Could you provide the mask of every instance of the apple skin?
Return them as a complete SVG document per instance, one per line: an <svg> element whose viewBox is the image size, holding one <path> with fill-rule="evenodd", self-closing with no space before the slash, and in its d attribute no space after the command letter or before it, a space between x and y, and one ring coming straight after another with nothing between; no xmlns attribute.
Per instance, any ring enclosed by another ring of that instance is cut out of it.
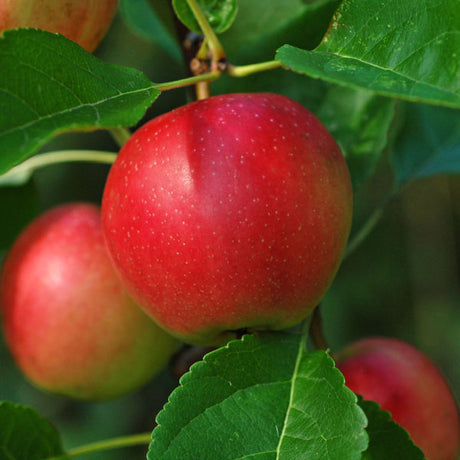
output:
<svg viewBox="0 0 460 460"><path fill-rule="evenodd" d="M421 352L407 343L392 338L372 337L354 342L336 356L337 366L344 375L346 385L353 391L361 395L364 399L376 401L385 410L390 412L394 420L406 429L415 443L421 448L428 460L457 460L460 449L460 427L458 407L455 399L446 381L436 366Z"/></svg>
<svg viewBox="0 0 460 460"><path fill-rule="evenodd" d="M102 210L103 230L114 262L128 291L136 300L162 327L186 342L199 345L220 345L243 331L284 329L297 324L314 309L331 283L343 254L350 228L352 211L352 190L348 168L338 145L323 125L300 104L284 96L268 93L221 95L191 103L155 118L137 130L121 150L110 171L103 195Z"/></svg>
<svg viewBox="0 0 460 460"><path fill-rule="evenodd" d="M111 23L117 7L117 0L9 0L0 2L0 33L9 29L29 27L42 29L50 32L59 33L76 42L89 52L94 51L105 35Z"/></svg>
<svg viewBox="0 0 460 460"><path fill-rule="evenodd" d="M17 364L27 377L40 388L56 393L80 399L102 400L117 397L133 391L145 383L164 367L176 348L177 341L158 327L133 301L125 291L113 267L103 239L99 208L91 204L71 203L47 211L29 225L16 240L5 261L0 282L0 303L5 339Z"/></svg>

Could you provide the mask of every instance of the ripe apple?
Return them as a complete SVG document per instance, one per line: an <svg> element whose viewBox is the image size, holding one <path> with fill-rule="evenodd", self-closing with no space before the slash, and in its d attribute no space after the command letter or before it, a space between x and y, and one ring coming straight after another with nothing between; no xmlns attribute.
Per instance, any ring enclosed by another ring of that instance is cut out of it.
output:
<svg viewBox="0 0 460 460"><path fill-rule="evenodd" d="M0 2L0 33L7 29L30 27L42 29L51 32L59 33L76 42L90 53L97 47L109 28L117 7L117 0L8 0Z"/></svg>
<svg viewBox="0 0 460 460"><path fill-rule="evenodd" d="M5 338L15 360L26 376L38 386L49 391L81 399L108 399L130 392L143 384L164 367L176 348L176 340L158 327L133 301L124 289L113 267L103 239L99 208L91 204L71 203L46 212L28 226L14 244L5 262L0 281L0 302Z"/></svg>
<svg viewBox="0 0 460 460"><path fill-rule="evenodd" d="M362 339L350 345L336 356L337 365L345 377L345 383L354 392L360 394L364 399L375 401L392 414L393 419L407 430L413 440L423 451L429 460L457 460L460 448L460 427L458 407L445 379L435 365L421 352L407 343L394 339L377 337Z"/></svg>
<svg viewBox="0 0 460 460"><path fill-rule="evenodd" d="M352 191L348 169L339 147L324 126L299 103L280 95L260 93L221 95L191 103L151 120L138 130L124 146L112 167L105 187L102 208L103 229L112 257L126 287L139 304L165 329L187 342L200 345L216 345L224 342L243 330L283 329L296 324L308 315L321 299L334 277L343 253L349 232L352 212Z"/></svg>

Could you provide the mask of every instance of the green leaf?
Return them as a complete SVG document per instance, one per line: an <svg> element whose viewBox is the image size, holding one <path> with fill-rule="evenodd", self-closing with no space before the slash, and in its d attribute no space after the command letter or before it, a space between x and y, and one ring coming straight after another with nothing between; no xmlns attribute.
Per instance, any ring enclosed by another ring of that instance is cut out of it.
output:
<svg viewBox="0 0 460 460"><path fill-rule="evenodd" d="M160 93L142 73L133 69L107 64L88 53L73 42L59 35L32 29L22 29L5 32L0 40L0 111L0 174L34 153L53 136L61 132L135 125L141 118Z"/></svg>
<svg viewBox="0 0 460 460"><path fill-rule="evenodd" d="M195 0L206 17L214 32L218 34L223 32L231 26L236 16L238 9L238 5L237 0ZM197 33L202 33L201 29L192 11L188 5L187 0L173 0L173 6L177 16L189 29Z"/></svg>
<svg viewBox="0 0 460 460"><path fill-rule="evenodd" d="M393 156L393 165L396 177L397 186L401 187L408 181L438 174L455 173L460 173L460 111L442 108L412 104L407 107L407 121L403 131L395 144Z"/></svg>
<svg viewBox="0 0 460 460"><path fill-rule="evenodd" d="M53 456L61 455L64 453L59 434L53 426L43 417L31 408L3 400L0 404L0 424L1 428L0 445L0 460L39 460Z"/></svg>
<svg viewBox="0 0 460 460"><path fill-rule="evenodd" d="M158 425L153 432L148 455L149 460L183 459L217 460L249 458L266 459L320 458L326 460L361 459L361 452L367 448L367 436L365 432L366 419L356 403L356 397L344 384L343 376L334 366L333 360L326 352L318 351L306 353L303 338L297 334L275 333L259 337L247 336L205 356L204 361L195 364L181 379L181 385L171 395L169 401L157 418Z"/></svg>
<svg viewBox="0 0 460 460"><path fill-rule="evenodd" d="M156 11L147 0L119 0L119 11L123 18L130 28L144 38L152 42L172 56L177 61L181 61L182 56L179 44L175 36L158 15Z"/></svg>
<svg viewBox="0 0 460 460"><path fill-rule="evenodd" d="M414 444L406 430L391 419L391 415L388 411L381 410L379 405L375 402L371 401L366 401L359 397L359 404L365 413L369 423L367 430L369 437L369 447L363 455L363 460L422 460L425 458L423 452Z"/></svg>
<svg viewBox="0 0 460 460"><path fill-rule="evenodd" d="M340 145L345 155L350 171L355 191L373 172L377 162L388 141L388 136L394 116L395 100L378 96L368 91L359 90L343 87L333 86L328 92L318 113L319 117Z"/></svg>
<svg viewBox="0 0 460 460"><path fill-rule="evenodd" d="M388 0L344 0L336 14L328 32L320 45L313 51L307 51L287 45L280 48L276 57L286 66L313 77L352 87L372 90L379 94L408 100L452 107L460 107L460 11L458 0Z"/></svg>

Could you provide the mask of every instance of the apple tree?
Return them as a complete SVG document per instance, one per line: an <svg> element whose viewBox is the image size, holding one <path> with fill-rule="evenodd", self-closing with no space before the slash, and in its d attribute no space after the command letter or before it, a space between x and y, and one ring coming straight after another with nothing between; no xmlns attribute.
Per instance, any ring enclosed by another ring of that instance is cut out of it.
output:
<svg viewBox="0 0 460 460"><path fill-rule="evenodd" d="M1 373L0 386L0 459L53 460L72 458L174 460L287 459L345 459L458 460L460 453L459 387L460 333L460 0L196 0L14 1L0 7L0 254Z"/></svg>

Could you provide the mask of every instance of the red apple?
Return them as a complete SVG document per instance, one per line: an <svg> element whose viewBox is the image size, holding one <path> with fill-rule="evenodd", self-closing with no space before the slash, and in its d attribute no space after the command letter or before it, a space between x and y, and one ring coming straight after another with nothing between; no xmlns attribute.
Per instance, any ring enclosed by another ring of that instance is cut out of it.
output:
<svg viewBox="0 0 460 460"><path fill-rule="evenodd" d="M129 292L162 327L189 343L211 345L223 343L241 330L283 329L296 324L308 315L321 299L334 277L343 253L349 232L352 212L352 191L348 169L339 147L324 126L299 103L280 95L259 93L222 95L191 103L153 119L138 130L124 146L111 169L104 192L102 209L103 229L115 264Z"/></svg>
<svg viewBox="0 0 460 460"><path fill-rule="evenodd" d="M120 396L133 390L145 383L165 366L176 347L175 340L158 327L132 300L125 291L111 263L102 234L99 208L90 204L74 203L58 207L43 214L26 228L14 244L5 262L0 282L0 304L6 341L16 362L28 378L39 387L60 394L83 399L105 399Z"/></svg>
<svg viewBox="0 0 460 460"><path fill-rule="evenodd" d="M97 47L109 28L117 7L117 0L8 0L0 2L0 33L8 29L28 27L38 28L51 32L59 33L76 42L90 53Z"/></svg>
<svg viewBox="0 0 460 460"><path fill-rule="evenodd" d="M435 365L420 351L408 344L394 339L377 337L363 339L348 346L336 357L339 368L344 375L346 384L352 391L361 395L364 399L375 401L392 414L393 419L407 430L415 443L422 449L429 460L457 460L460 447L460 427L458 407L454 397L445 380Z"/></svg>

